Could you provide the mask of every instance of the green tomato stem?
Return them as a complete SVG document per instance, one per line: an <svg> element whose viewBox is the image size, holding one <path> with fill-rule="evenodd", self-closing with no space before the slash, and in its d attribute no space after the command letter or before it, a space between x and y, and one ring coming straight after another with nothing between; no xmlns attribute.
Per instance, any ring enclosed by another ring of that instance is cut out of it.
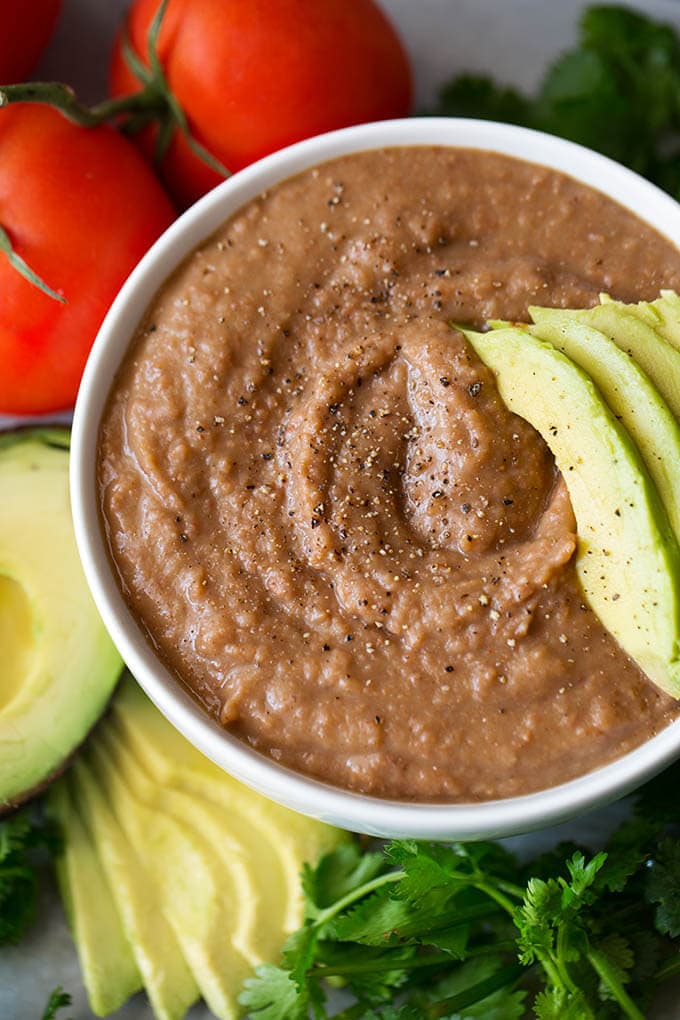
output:
<svg viewBox="0 0 680 1020"><path fill-rule="evenodd" d="M39 289L48 296L62 304L66 304L66 298L53 289L33 271L23 258L14 251L10 238L2 226L0 226L0 251L4 252L10 264L19 273L30 283Z"/></svg>
<svg viewBox="0 0 680 1020"><path fill-rule="evenodd" d="M135 53L123 27L121 44L123 57L130 71L140 84L140 89L132 94L104 101L90 108L81 103L69 86L56 82L44 82L9 85L0 88L0 108L16 102L37 102L53 106L72 122L84 127L93 127L114 121L123 133L134 134L153 121L158 127L155 150L155 161L160 164L166 153L174 132L178 130L195 156L224 178L230 177L230 171L192 135L184 110L169 87L158 52L158 39L168 0L162 0L151 23L147 36L148 68ZM36 279L31 281L56 298L56 294Z"/></svg>

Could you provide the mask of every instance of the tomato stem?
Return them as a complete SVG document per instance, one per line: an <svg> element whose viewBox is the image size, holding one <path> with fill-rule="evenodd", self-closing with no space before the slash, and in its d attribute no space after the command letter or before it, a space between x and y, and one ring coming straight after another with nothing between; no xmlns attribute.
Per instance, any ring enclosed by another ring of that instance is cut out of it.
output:
<svg viewBox="0 0 680 1020"><path fill-rule="evenodd" d="M27 83L3 86L0 90L0 107L19 102L34 102L49 105L57 109L71 121L85 127L94 127L126 113L143 113L150 118L162 110L161 102L150 94L142 93L105 101L90 108L81 103L70 86L57 82L29 82Z"/></svg>
<svg viewBox="0 0 680 1020"><path fill-rule="evenodd" d="M0 107L17 102L36 102L51 105L71 121L85 127L92 127L115 120L124 134L135 134L152 122L156 122L158 129L155 148L155 159L159 165L167 152L174 130L179 131L194 154L218 174L226 178L231 172L218 160L192 135L185 112L168 85L158 53L158 39L168 0L162 0L151 23L147 36L147 45L149 66L145 65L132 48L125 25L122 32L121 43L123 57L129 69L141 86L139 91L130 95L104 101L92 107L83 105L69 86L56 82L42 82L11 85L0 87Z"/></svg>
<svg viewBox="0 0 680 1020"><path fill-rule="evenodd" d="M11 265L30 283L38 288L51 298L63 304L66 304L66 298L48 286L30 267L21 256L14 251L11 241L6 231L0 225L0 251L4 252Z"/></svg>

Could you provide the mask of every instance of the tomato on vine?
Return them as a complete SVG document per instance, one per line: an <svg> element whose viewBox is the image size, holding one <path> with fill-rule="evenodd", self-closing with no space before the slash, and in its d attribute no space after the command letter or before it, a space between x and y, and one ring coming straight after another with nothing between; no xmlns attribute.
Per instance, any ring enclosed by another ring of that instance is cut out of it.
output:
<svg viewBox="0 0 680 1020"><path fill-rule="evenodd" d="M0 53L0 83L7 84L22 80L33 68L52 35L61 7L61 0L3 0L1 7Z"/></svg>
<svg viewBox="0 0 680 1020"><path fill-rule="evenodd" d="M188 204L217 184L225 174L215 163L232 172L283 146L318 133L353 124L406 115L411 108L412 82L408 59L395 29L373 0L175 0L159 5L159 0L134 0L114 50L111 74L113 96L131 95L147 84L147 108L140 107L136 126L142 125L157 93L166 89L169 99L164 136L156 123L145 128L139 135L147 151L159 138L163 148L162 171L171 191L182 204ZM179 109L188 131L179 130L175 119ZM207 150L213 161L206 160L195 143Z"/></svg>

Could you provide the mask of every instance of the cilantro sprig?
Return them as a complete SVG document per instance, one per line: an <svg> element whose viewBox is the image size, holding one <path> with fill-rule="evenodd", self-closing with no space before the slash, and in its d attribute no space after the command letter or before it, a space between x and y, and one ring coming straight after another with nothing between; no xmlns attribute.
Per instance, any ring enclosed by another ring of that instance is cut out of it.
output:
<svg viewBox="0 0 680 1020"><path fill-rule="evenodd" d="M580 143L608 155L649 178L676 197L680 197L680 38L673 28L623 6L597 5L588 7L581 16L577 46L559 57L548 69L535 95L528 97L485 76L466 74L456 76L441 91L435 114L498 120L539 129Z"/></svg>
<svg viewBox="0 0 680 1020"><path fill-rule="evenodd" d="M60 987L57 987L51 992L41 1020L56 1020L57 1013L71 1004L71 996Z"/></svg>
<svg viewBox="0 0 680 1020"><path fill-rule="evenodd" d="M490 842L444 845L398 840L378 851L362 849L358 844L344 844L303 873L306 923L287 940L279 966L265 965L247 982L240 1000L256 1020L326 1020L327 987L342 985L353 995L353 1003L336 1016L340 1020L468 1020L516 1020L533 1016L541 1020L644 1020L644 1012L660 983L680 974L680 815L676 794L680 765L647 787L632 816L613 835L604 850L595 854L566 843L524 865L499 844Z"/></svg>
<svg viewBox="0 0 680 1020"><path fill-rule="evenodd" d="M35 916L38 892L38 873L35 866L37 857L46 851L50 855L58 849L59 840L53 825L40 814L38 810L30 808L22 811L0 822L0 945L19 941Z"/></svg>

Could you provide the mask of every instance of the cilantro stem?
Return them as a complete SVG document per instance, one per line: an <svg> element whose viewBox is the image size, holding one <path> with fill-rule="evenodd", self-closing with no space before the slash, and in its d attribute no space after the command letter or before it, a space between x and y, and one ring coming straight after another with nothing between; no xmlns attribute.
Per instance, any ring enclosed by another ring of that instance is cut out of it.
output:
<svg viewBox="0 0 680 1020"><path fill-rule="evenodd" d="M557 932L557 956L555 962L558 969L562 977L562 981L565 987L573 994L578 994L578 989L573 981L566 965L566 961L568 957L567 933L564 924L559 924Z"/></svg>
<svg viewBox="0 0 680 1020"><path fill-rule="evenodd" d="M397 970L411 970L441 965L448 966L461 962L447 952L437 952L402 960L396 959L374 960L370 959L357 961L343 965L317 965L308 972L312 977L323 979L333 976L345 977L353 974L390 972ZM502 952L514 952L517 944L512 940L500 940L466 950L465 959Z"/></svg>
<svg viewBox="0 0 680 1020"><path fill-rule="evenodd" d="M345 896L320 912L314 921L312 927L320 927L350 905L386 884L400 881L403 876L403 871L395 871L378 876L346 894Z"/></svg>
<svg viewBox="0 0 680 1020"><path fill-rule="evenodd" d="M511 964L498 970L487 978L450 997L435 1004L426 1009L426 1015L433 1018L443 1017L466 1008L481 1001L501 988L514 983L524 974L524 968L518 964Z"/></svg>
<svg viewBox="0 0 680 1020"><path fill-rule="evenodd" d="M590 949L586 954L589 961L600 978L608 988L620 1007L625 1016L633 1020L645 1020L644 1014L639 1010L626 991L604 955L596 949Z"/></svg>
<svg viewBox="0 0 680 1020"><path fill-rule="evenodd" d="M484 881L480 881L473 876L472 883L479 891L484 893L497 903L512 917L514 917L516 906L503 892Z"/></svg>
<svg viewBox="0 0 680 1020"><path fill-rule="evenodd" d="M653 980L659 984L674 977L680 975L680 953L678 953L660 967L653 976Z"/></svg>

